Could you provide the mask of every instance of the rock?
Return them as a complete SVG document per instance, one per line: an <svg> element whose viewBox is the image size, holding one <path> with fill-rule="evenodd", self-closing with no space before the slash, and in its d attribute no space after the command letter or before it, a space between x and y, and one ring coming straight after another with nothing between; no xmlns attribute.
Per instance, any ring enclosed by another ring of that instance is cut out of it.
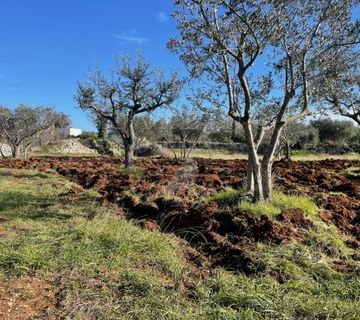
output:
<svg viewBox="0 0 360 320"><path fill-rule="evenodd" d="M0 149L2 153L5 157L8 157L12 155L11 148L9 145L2 143L0 143ZM1 152L0 154L0 159L1 157Z"/></svg>
<svg viewBox="0 0 360 320"><path fill-rule="evenodd" d="M95 150L82 143L79 139L64 139L66 140L62 140L57 144L55 145L50 148L50 152L60 153L65 154L97 154L99 153Z"/></svg>

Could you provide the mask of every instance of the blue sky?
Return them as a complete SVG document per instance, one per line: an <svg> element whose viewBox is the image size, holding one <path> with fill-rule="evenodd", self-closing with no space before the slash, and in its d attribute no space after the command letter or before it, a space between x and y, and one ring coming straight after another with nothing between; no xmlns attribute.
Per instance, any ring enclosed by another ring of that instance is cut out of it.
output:
<svg viewBox="0 0 360 320"><path fill-rule="evenodd" d="M143 50L145 58L153 64L166 70L174 68L184 71L184 68L175 55L166 49L166 41L177 34L176 25L170 14L173 9L173 0L10 0L0 0L0 37L1 41L0 58L0 104L14 107L23 102L34 106L41 105L54 105L56 109L70 115L74 126L87 130L94 129L86 113L77 108L73 99L78 81L83 79L91 66L98 65L103 71L108 71L114 63L114 55L134 55L139 48ZM354 14L354 18L359 16L360 8Z"/></svg>
<svg viewBox="0 0 360 320"><path fill-rule="evenodd" d="M56 109L70 115L74 126L87 130L93 128L86 114L77 108L73 98L78 80L84 79L85 74L92 65L98 65L105 70L111 69L114 55L135 54L138 48L142 48L146 59L156 66L166 69L172 68L183 69L177 58L166 49L166 42L172 36L176 35L176 24L170 16L173 6L173 0L140 0L134 1L116 0L0 0L0 37L1 41L0 60L0 104L14 107L22 102L32 105L54 105Z"/></svg>

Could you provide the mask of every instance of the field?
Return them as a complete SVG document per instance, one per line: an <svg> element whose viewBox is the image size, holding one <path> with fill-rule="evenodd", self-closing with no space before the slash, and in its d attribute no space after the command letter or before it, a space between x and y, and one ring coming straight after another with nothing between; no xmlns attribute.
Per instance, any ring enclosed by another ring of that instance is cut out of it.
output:
<svg viewBox="0 0 360 320"><path fill-rule="evenodd" d="M235 319L360 319L360 160L339 159L335 160L276 162L273 171L276 187L273 203L256 205L249 202L242 189L246 170L246 161L197 158L179 163L165 158L137 160L135 169L124 170L121 159L102 157L38 157L27 160L0 160L0 319Z"/></svg>
<svg viewBox="0 0 360 320"><path fill-rule="evenodd" d="M360 153L335 154L317 153L304 150L292 150L292 160L296 161L317 160L325 160L329 158L343 160L360 160ZM191 153L191 157L197 157L213 159L238 160L237 159L243 160L247 159L247 154L234 151L230 151L226 149L212 149L194 148ZM170 158L174 157L174 153L171 149L163 148L163 154ZM181 154L180 149L174 149L176 154L179 159Z"/></svg>

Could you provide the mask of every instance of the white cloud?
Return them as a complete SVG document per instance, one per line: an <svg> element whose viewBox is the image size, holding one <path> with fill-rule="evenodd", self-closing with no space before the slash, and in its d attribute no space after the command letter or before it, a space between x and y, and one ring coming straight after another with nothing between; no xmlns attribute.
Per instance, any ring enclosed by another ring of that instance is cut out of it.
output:
<svg viewBox="0 0 360 320"><path fill-rule="evenodd" d="M159 12L156 17L158 21L162 23L166 23L167 22L169 17L168 16L166 12L162 11L163 12Z"/></svg>
<svg viewBox="0 0 360 320"><path fill-rule="evenodd" d="M129 32L123 32L119 34L114 34L115 38L123 41L128 43L143 44L149 41L147 40L149 39L142 37L138 36L136 33L136 31L131 31Z"/></svg>

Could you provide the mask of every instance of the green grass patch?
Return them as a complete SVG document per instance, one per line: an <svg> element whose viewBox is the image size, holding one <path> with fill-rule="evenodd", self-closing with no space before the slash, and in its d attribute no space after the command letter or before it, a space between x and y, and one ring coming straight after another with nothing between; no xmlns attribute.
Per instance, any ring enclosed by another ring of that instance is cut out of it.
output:
<svg viewBox="0 0 360 320"><path fill-rule="evenodd" d="M215 202L219 204L220 206L225 207L232 207L238 204L242 192L229 187L225 188L219 192L211 196L206 200L210 202Z"/></svg>
<svg viewBox="0 0 360 320"><path fill-rule="evenodd" d="M351 167L347 169L346 169L344 173L344 175L346 178L355 179L360 178L360 167Z"/></svg>
<svg viewBox="0 0 360 320"><path fill-rule="evenodd" d="M307 245L312 247L319 252L322 252L328 255L333 256L340 256L344 254L349 252L349 249L345 245L336 228L336 227L327 225L322 222L318 222L316 226L317 226L317 230L309 230L306 238L303 242Z"/></svg>
<svg viewBox="0 0 360 320"><path fill-rule="evenodd" d="M292 208L298 208L304 211L305 214L310 218L316 218L319 209L312 199L308 197L296 195L288 195L278 192L274 192L272 202L264 202L254 203L241 199L241 195L244 195L244 190L238 190L228 187L213 195L205 200L209 202L215 202L224 207L232 207L237 206L241 211L245 211L251 213L257 218L261 217L263 215L273 218L284 210Z"/></svg>
<svg viewBox="0 0 360 320"><path fill-rule="evenodd" d="M319 210L319 209L311 198L297 195L286 195L279 192L274 192L273 197L273 201L269 203L266 202L254 203L246 201L241 201L238 207L241 211L245 211L250 213L258 218L262 215L265 215L273 218L284 210L287 209L296 208L300 209L305 213L308 218L315 218Z"/></svg>
<svg viewBox="0 0 360 320"><path fill-rule="evenodd" d="M157 268L163 272L174 277L179 277L182 273L181 257L173 239L169 236L142 230L121 218L117 218L105 212L98 212L98 216L91 220L84 218L73 219L71 223L59 225L49 224L45 226L33 225L32 229L8 241L2 241L0 251L0 272L9 276L43 273L52 270L60 270L76 268L81 270L90 276L95 274L100 268L115 273L131 266L142 265L149 265Z"/></svg>
<svg viewBox="0 0 360 320"><path fill-rule="evenodd" d="M206 280L199 289L200 299L212 307L213 312L208 315L208 319L311 319L358 319L359 313L354 309L359 307L360 280L349 276L336 274L321 281L306 277L288 281L281 285L269 276L247 277L243 275L235 275L219 269L212 278Z"/></svg>
<svg viewBox="0 0 360 320"><path fill-rule="evenodd" d="M307 150L303 149L299 149L297 150L291 150L291 155L293 156L306 157L312 155L312 153Z"/></svg>

